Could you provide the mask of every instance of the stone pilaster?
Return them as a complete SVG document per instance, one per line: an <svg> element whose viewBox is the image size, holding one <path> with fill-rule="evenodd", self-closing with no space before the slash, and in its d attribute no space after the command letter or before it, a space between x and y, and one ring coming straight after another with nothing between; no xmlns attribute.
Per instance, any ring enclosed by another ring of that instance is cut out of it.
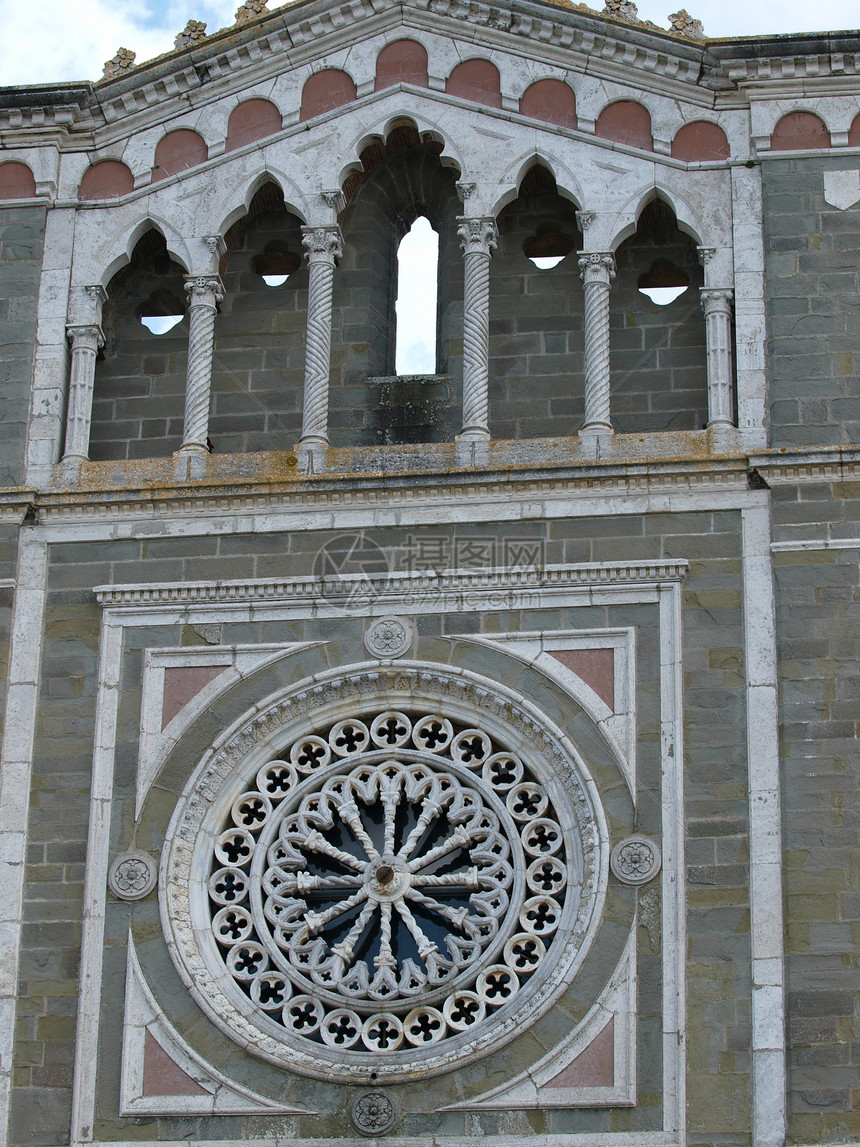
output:
<svg viewBox="0 0 860 1147"><path fill-rule="evenodd" d="M704 288L701 292L701 300L705 316L706 330L708 397L708 427L730 427L734 425L732 418L732 374L731 329L733 292L729 289Z"/></svg>
<svg viewBox="0 0 860 1147"><path fill-rule="evenodd" d="M615 277L614 255L610 252L586 252L579 255L580 274L584 284L585 401L584 433L612 433L610 413L609 293L611 280Z"/></svg>
<svg viewBox="0 0 860 1147"><path fill-rule="evenodd" d="M189 298L189 338L183 440L181 448L182 452L207 452L214 339L214 327L217 304L224 298L224 288L218 275L188 276L185 288Z"/></svg>
<svg viewBox="0 0 860 1147"><path fill-rule="evenodd" d="M463 377L463 425L461 437L485 440L489 438L488 368L489 362L489 265L492 252L496 245L498 233L493 217L459 217L458 231L464 255Z"/></svg>
<svg viewBox="0 0 860 1147"><path fill-rule="evenodd" d="M331 348L331 329L334 267L344 251L341 230L335 223L321 226L307 226L302 228L304 245L309 268L309 275L302 443L306 449L328 446L328 412Z"/></svg>
<svg viewBox="0 0 860 1147"><path fill-rule="evenodd" d="M70 379L66 428L64 459L86 460L88 456L97 351L104 345L104 336L101 326L97 323L77 325L68 325L66 329L71 345ZM102 309L99 301L98 310Z"/></svg>

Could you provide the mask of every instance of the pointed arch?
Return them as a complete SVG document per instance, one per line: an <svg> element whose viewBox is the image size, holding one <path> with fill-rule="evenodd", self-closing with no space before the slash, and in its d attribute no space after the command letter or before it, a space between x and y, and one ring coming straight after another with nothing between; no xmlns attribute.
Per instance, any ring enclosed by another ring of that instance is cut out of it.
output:
<svg viewBox="0 0 860 1147"><path fill-rule="evenodd" d="M283 195L287 208L304 223L308 222L307 194L292 177L277 166L267 162L265 169L250 177L247 172L237 173L213 208L211 213L212 233L223 235L240 219L247 214L255 196L266 183L274 183ZM309 186L313 186L310 172L300 157L292 155L289 160L296 166L302 165Z"/></svg>
<svg viewBox="0 0 860 1147"><path fill-rule="evenodd" d="M544 166L555 182L558 194L563 198L569 200L575 210L582 206L582 194L578 179L572 170L556 156L545 150L538 151L532 149L516 157L505 170L496 187L493 195L491 213L496 216L517 197L523 180L534 165Z"/></svg>
<svg viewBox="0 0 860 1147"><path fill-rule="evenodd" d="M85 262L76 252L74 278L79 283L100 283L105 289L117 272L130 263L135 247L148 231L156 231L163 239L170 257L176 261L186 273L190 273L192 262L185 238L170 223L157 213L150 212L142 216L130 226L121 219L116 219L116 227L99 245L91 247L86 251ZM98 220L100 234L106 230L105 220Z"/></svg>

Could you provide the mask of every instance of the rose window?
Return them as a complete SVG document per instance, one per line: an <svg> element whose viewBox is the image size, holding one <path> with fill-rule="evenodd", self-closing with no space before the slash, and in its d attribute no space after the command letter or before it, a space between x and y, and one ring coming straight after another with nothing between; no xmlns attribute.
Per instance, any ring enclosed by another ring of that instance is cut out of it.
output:
<svg viewBox="0 0 860 1147"><path fill-rule="evenodd" d="M572 768L564 785L550 775L542 752L509 741L496 721L470 723L461 705L442 712L405 705L367 709L346 720L340 704L327 724L318 720L272 743L267 754L234 752L233 765L203 800L189 795L173 867L187 868L193 917L189 930L179 923L175 953L201 1003L217 1021L268 1058L305 1070L352 1078L432 1068L513 1037L553 1001L584 945L595 904L594 849L598 842L588 800ZM172 924L188 897L173 880L168 918Z"/></svg>
<svg viewBox="0 0 860 1147"><path fill-rule="evenodd" d="M370 722L341 720L323 736L307 735L257 772L254 789L237 797L214 846L209 891L212 904L212 930L230 974L258 1007L293 1033L328 1045L371 1053L436 1042L479 1024L489 1013L512 1000L539 966L559 925L569 878L563 834L546 792L519 757L500 751L480 729L456 729L443 717L383 711Z"/></svg>

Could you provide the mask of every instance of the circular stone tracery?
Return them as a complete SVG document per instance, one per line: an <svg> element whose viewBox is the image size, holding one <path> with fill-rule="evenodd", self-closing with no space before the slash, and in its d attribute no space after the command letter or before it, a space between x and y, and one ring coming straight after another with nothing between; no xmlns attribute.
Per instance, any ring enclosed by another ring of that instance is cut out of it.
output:
<svg viewBox="0 0 860 1147"><path fill-rule="evenodd" d="M213 933L233 978L262 1010L291 1033L336 1048L375 1052L434 1043L477 1025L493 1010L509 1002L538 967L559 924L567 891L568 860L561 829L547 794L520 758L502 751L479 729L459 729L441 715L384 711L370 721L339 721L323 736L305 736L257 772L255 788L234 801L212 852L215 868L209 880Z"/></svg>
<svg viewBox="0 0 860 1147"><path fill-rule="evenodd" d="M516 1035L557 997L588 945L606 865L604 836L575 763L518 712L469 724L468 707L458 700L441 712L415 706L414 697L391 709L357 697L352 718L343 719L344 703L331 696L333 720L320 721L318 688L312 726L296 718L296 700L280 737L272 714L255 718L266 742L278 750L262 756L246 727L187 790L175 816L175 843L165 861L164 915L179 970L214 1021L267 1057L310 1073L349 1079L439 1070L464 1055L482 1053ZM505 732L511 719L521 725L513 737Z"/></svg>

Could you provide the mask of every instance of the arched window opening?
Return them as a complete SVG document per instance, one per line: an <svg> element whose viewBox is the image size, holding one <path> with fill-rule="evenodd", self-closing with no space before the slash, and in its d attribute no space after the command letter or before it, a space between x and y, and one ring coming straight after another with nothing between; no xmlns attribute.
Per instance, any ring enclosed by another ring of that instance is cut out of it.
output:
<svg viewBox="0 0 860 1147"><path fill-rule="evenodd" d="M96 363L89 456L94 461L165 457L180 447L182 436L188 341L187 324L182 321L185 315L185 269L171 257L162 234L153 228L146 232L136 244L129 263L113 277L107 288L108 299L101 319L106 343Z"/></svg>
<svg viewBox="0 0 860 1147"><path fill-rule="evenodd" d="M402 121L393 126L386 139L370 139L361 154L362 171L352 170L348 180L349 201L341 222L344 239L344 255L335 275L329 434L334 446L353 446L452 441L461 428L463 258L457 231L457 218L464 211L455 186L460 172L440 159L441 144L437 137L421 136L413 122ZM407 256L413 243L423 250L414 264ZM397 254L403 246L402 271ZM438 255L432 250L438 236Z"/></svg>
<svg viewBox="0 0 860 1147"><path fill-rule="evenodd" d="M308 279L307 266L300 254L302 247L302 221L286 206L282 190L269 180L256 191L245 214L225 233L226 254L221 271L225 292L216 323L209 432L218 454L281 451L291 448L300 436L304 369Z"/></svg>
<svg viewBox="0 0 860 1147"><path fill-rule="evenodd" d="M623 433L703 430L708 418L706 339L704 316L700 301L703 273L694 239L680 231L672 206L656 197L642 209L636 231L615 252L616 275L610 290L611 417L616 431Z"/></svg>
<svg viewBox="0 0 860 1147"><path fill-rule="evenodd" d="M490 341L489 400L491 436L502 439L543 438L575 433L583 418L583 289L575 252L582 249L582 236L577 224L575 204L560 195L551 171L539 163L529 169L520 183L518 196L498 214L498 245L490 261Z"/></svg>
<svg viewBox="0 0 860 1147"><path fill-rule="evenodd" d="M274 240L266 244L264 251L255 261L254 270L268 287L273 288L281 286L286 282L290 275L300 267L302 261L300 255L290 251L287 244L281 240Z"/></svg>
<svg viewBox="0 0 860 1147"><path fill-rule="evenodd" d="M163 288L154 290L147 300L138 310L141 324L156 336L162 336L168 333L185 318L185 306L179 297L169 290Z"/></svg>
<svg viewBox="0 0 860 1147"><path fill-rule="evenodd" d="M536 268L543 270L554 269L575 247L574 239L569 235L563 233L551 224L543 223L539 225L537 234L528 238L523 245L523 252Z"/></svg>
<svg viewBox="0 0 860 1147"><path fill-rule="evenodd" d="M666 306L670 304L682 295L689 288L689 276L669 262L664 260L659 260L654 262L648 272L640 276L638 282L638 289L640 293L646 295L655 305Z"/></svg>
<svg viewBox="0 0 860 1147"><path fill-rule="evenodd" d="M397 375L435 374L436 370L437 330L437 296L439 237L425 216L419 216L398 246L398 277L396 311L396 337L395 370Z"/></svg>

